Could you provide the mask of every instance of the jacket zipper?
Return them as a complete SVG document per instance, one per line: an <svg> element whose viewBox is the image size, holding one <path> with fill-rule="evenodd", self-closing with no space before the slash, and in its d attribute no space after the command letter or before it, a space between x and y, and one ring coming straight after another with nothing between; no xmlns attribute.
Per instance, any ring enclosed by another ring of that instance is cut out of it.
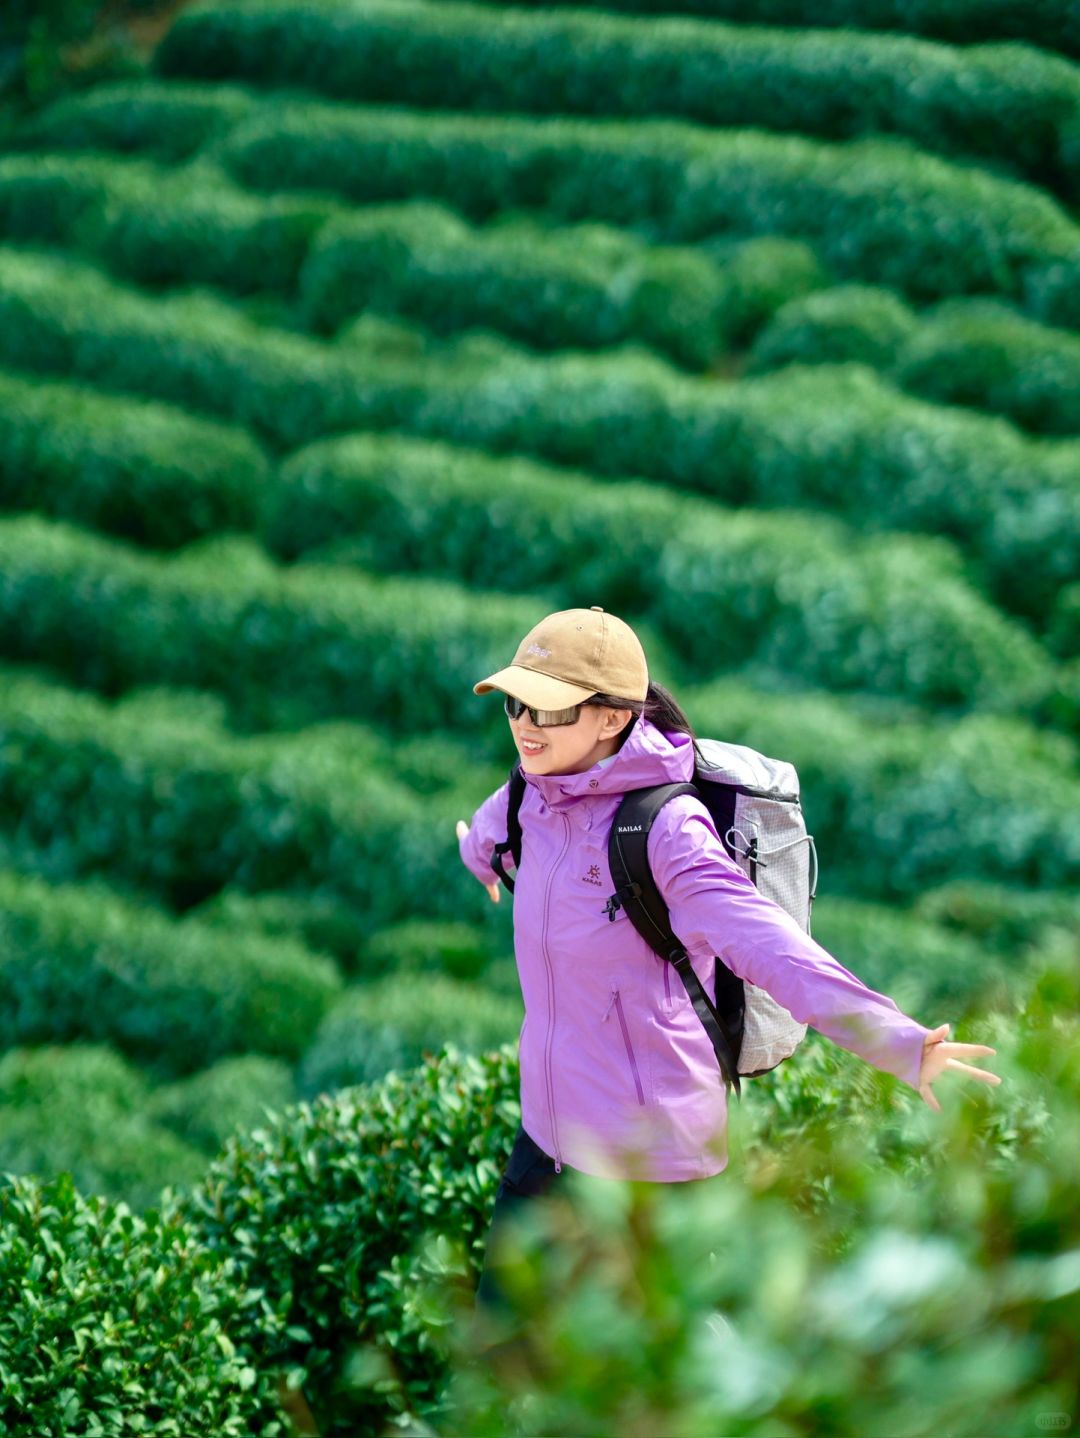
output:
<svg viewBox="0 0 1080 1438"><path fill-rule="evenodd" d="M606 1022L610 1014L611 1008L615 1006L634 1079L639 1104L644 1105L645 1099L639 1073L624 1014L619 989L613 989L611 999L605 1012L603 1021Z"/></svg>
<svg viewBox="0 0 1080 1438"><path fill-rule="evenodd" d="M555 1150L555 1172L562 1172L555 1110L551 1065L551 1051L555 1019L555 990L553 974L546 939L547 933L550 891L555 871L564 858L569 846L570 834L570 822L566 815L561 815L566 826L564 847L558 859L549 872L546 885L542 937L542 944L547 968L549 995L549 1019L545 1057L545 1074L549 1105L550 1120Z"/></svg>

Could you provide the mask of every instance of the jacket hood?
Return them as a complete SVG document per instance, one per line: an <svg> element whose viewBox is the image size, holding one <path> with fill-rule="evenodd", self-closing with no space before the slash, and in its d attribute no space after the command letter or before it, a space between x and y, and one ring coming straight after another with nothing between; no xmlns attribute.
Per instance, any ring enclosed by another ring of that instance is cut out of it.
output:
<svg viewBox="0 0 1080 1438"><path fill-rule="evenodd" d="M523 770L525 781L536 789L543 800L555 811L566 811L582 799L592 796L623 793L629 790L658 784L690 781L694 773L695 756L692 736L687 734L663 732L642 714L635 721L628 737L609 763L598 763L583 772L571 774L533 774Z"/></svg>

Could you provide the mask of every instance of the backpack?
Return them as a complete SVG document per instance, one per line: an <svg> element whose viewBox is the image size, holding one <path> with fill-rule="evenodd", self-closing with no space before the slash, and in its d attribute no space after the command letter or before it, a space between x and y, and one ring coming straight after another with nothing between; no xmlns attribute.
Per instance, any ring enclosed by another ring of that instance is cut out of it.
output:
<svg viewBox="0 0 1080 1438"><path fill-rule="evenodd" d="M709 997L670 925L668 910L652 876L647 853L648 832L663 805L679 794L692 793L705 805L730 857L746 872L757 888L789 913L808 934L819 869L812 835L807 833L801 805L799 779L793 764L766 756L748 746L713 739L695 740L697 759L693 782L654 785L624 793L609 832L608 862L616 887L605 908L612 921L620 905L651 949L675 967L712 1042L724 1084L741 1099L740 1076L764 1075L793 1054L808 1030L762 988L739 979L716 955L714 993ZM506 841L494 845L491 864L511 893L515 884L503 867L503 855L510 853L517 869L521 852L520 808L526 781L517 760L510 775Z"/></svg>

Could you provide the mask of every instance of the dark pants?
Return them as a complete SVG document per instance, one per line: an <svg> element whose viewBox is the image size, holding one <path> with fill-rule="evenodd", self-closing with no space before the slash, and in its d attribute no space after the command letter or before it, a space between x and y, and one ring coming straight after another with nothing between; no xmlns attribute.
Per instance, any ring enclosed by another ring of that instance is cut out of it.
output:
<svg viewBox="0 0 1080 1438"><path fill-rule="evenodd" d="M487 1305L489 1310L507 1306L500 1290L493 1260L493 1238L497 1232L503 1230L523 1201L546 1193L567 1171L566 1164L557 1174L553 1158L537 1145L520 1124L500 1183L496 1193L483 1264L476 1294L476 1306ZM679 1189L711 1180L706 1179L692 1179L678 1182ZM660 1184L647 1183L650 1188Z"/></svg>
<svg viewBox="0 0 1080 1438"><path fill-rule="evenodd" d="M561 1172L556 1172L554 1159L541 1149L520 1124L496 1195L487 1240L483 1265L476 1295L477 1306L486 1305L491 1309L504 1306L505 1302L498 1284L492 1259L494 1234L505 1229L509 1217L525 1200L545 1193L566 1171L565 1164Z"/></svg>

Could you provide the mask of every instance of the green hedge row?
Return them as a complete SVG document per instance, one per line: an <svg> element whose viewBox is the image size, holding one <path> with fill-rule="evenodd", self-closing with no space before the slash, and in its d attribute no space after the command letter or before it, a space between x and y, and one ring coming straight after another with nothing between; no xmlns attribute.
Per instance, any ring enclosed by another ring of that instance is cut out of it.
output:
<svg viewBox="0 0 1080 1438"><path fill-rule="evenodd" d="M625 16L558 10L536 13L507 7L493 27L490 8L473 4L367 4L362 11L263 1L256 6L195 5L180 13L154 53L154 70L165 77L304 87L340 99L456 110L647 118L663 114L721 127L752 126L837 139L891 131L929 149L1008 165L1036 183L1080 194L1080 71L1066 61L1020 45L950 48L918 39L846 31L829 34L655 16L646 24Z"/></svg>
<svg viewBox="0 0 1080 1438"><path fill-rule="evenodd" d="M0 1051L25 1044L79 1040L108 1042L161 1079L190 1074L230 1054L256 1053L297 1062L343 988L334 962L286 939L221 931L191 920L174 921L155 909L96 884L58 886L36 876L0 869Z"/></svg>
<svg viewBox="0 0 1080 1438"><path fill-rule="evenodd" d="M831 895L829 881L823 878L823 892L814 904L811 919L813 937L867 985L889 995L903 1011L928 1024L935 1013L951 1015L951 1021L980 1013L988 1007L1008 1004L1029 979L1029 970L1018 954L992 951L974 936L928 922L917 913L887 905Z"/></svg>
<svg viewBox="0 0 1080 1438"><path fill-rule="evenodd" d="M1080 892L1046 891L1029 890L975 879L949 882L919 896L913 907L913 914L933 925L975 939L985 951L990 950L1011 961L1028 959L1023 950L1049 946L1059 938L1066 939L1080 930Z"/></svg>
<svg viewBox="0 0 1080 1438"><path fill-rule="evenodd" d="M408 973L424 983L433 973L462 981L478 981L512 995L519 993L516 971L506 974L505 936L490 925L479 925L464 919L405 918L373 928L367 913L331 893L298 894L276 890L254 893L227 888L189 912L201 923L223 928L290 938L310 948L334 957L345 974L369 983L393 973ZM470 792L484 788L476 781L474 760L461 757L470 774ZM490 779L487 793L500 786L507 774L501 766ZM438 750L453 748L454 740L440 732Z"/></svg>
<svg viewBox="0 0 1080 1438"><path fill-rule="evenodd" d="M471 553L504 542L495 564L452 565L452 553L425 538L456 505L452 491L430 502L424 486L431 467L414 466L411 494L395 482L371 485L369 518L396 532L393 554L457 572L459 579L368 574L339 563L278 566L250 537L214 537L164 559L31 512L0 520L0 654L50 666L75 682L111 695L143 683L205 688L224 696L237 723L257 730L352 716L412 733L433 729L471 730L474 715L455 709L455 699L471 690L476 652L490 653L495 669L535 620L537 601L521 595L526 575L504 593L473 594L514 572L514 560L553 511L544 501L573 500L573 479L531 490L529 512L507 533L489 510L483 472L468 474ZM699 682L746 665L821 688L893 695L927 707L1016 711L1045 705L1056 690L1052 661L1021 626L1001 615L969 588L952 548L925 538L872 537L859 540L829 516L732 513L700 516L642 488L625 495L620 488L577 508L576 543L583 549L609 541L607 562L590 566L591 593L615 609L629 572L655 596L636 620L657 678L670 665L667 644ZM557 544L534 551L527 568L545 602L568 607L583 581L565 585L566 551ZM634 550L674 519L669 543L633 572L618 540L646 520ZM344 493L362 513L369 498L351 484ZM296 467L300 492L310 480Z"/></svg>
<svg viewBox="0 0 1080 1438"><path fill-rule="evenodd" d="M468 1056L455 1046L411 1072L393 1072L381 1081L290 1108L249 1135L237 1135L212 1165L203 1183L186 1194L162 1196L168 1208L189 1221L206 1247L235 1262L234 1282L244 1293L244 1313L229 1331L239 1350L259 1354L263 1368L287 1370L301 1385L322 1433L390 1432L391 1415L434 1400L447 1376L430 1310L417 1303L423 1245L429 1234L455 1235L470 1254L471 1288L481 1261L491 1204L520 1117L518 1065L509 1044L483 1055ZM351 1393L348 1375L353 1364L368 1374Z"/></svg>
<svg viewBox="0 0 1080 1438"><path fill-rule="evenodd" d="M698 734L746 744L794 764L800 775L808 831L813 832L823 874L818 892L908 900L945 882L967 877L1031 888L1067 889L1080 875L1080 767L1076 745L1062 735L1036 730L1012 717L972 714L951 722L921 720L863 700L849 700L842 706L826 695L757 692L735 680L721 680L680 696Z"/></svg>
<svg viewBox="0 0 1080 1438"><path fill-rule="evenodd" d="M0 696L0 828L11 836L18 868L34 867L54 882L104 874L111 883L132 884L183 912L231 885L253 892L282 889L328 895L355 906L370 930L414 916L419 894L427 916L498 923L500 913L461 863L453 823L472 813L484 792L465 808L474 791L416 792L396 767L396 747L357 723L319 726L297 735L238 737L219 722L194 722L168 692L150 709L135 699L110 706L98 698L8 666ZM501 717L472 695L476 730ZM235 928L205 926L224 952L235 939ZM458 756L452 777L459 786L469 773ZM267 941L251 934L252 946Z"/></svg>
<svg viewBox="0 0 1080 1438"><path fill-rule="evenodd" d="M488 910L488 923L475 923L466 918L438 919L408 917L373 928L366 914L331 894L297 895L279 891L249 893L227 888L192 911L199 921L224 927L253 928L260 932L291 937L312 948L335 957L343 971L368 983L393 974L408 974L422 984L433 974L481 984L486 992L517 998L521 990L512 951L509 911L500 904L498 911ZM462 755L461 766L468 766L468 799L463 795L460 817L466 818L475 806L472 795L492 792L506 779L506 767L500 765L486 783L478 781L474 757ZM436 747L441 755L456 742L443 731Z"/></svg>
<svg viewBox="0 0 1080 1438"><path fill-rule="evenodd" d="M1011 297L1036 318L1065 327L1080 327L1080 226L1049 196L1027 184L929 155L890 136L833 144L752 129L716 130L678 120L624 120L412 112L393 105L364 107L305 100L287 91L260 101L205 141L201 154L220 163L244 185L260 191L313 190L363 203L425 198L445 201L476 221L509 209L538 210L561 222L589 219L630 227L653 242L687 244L719 236L787 235L809 243L837 277L883 284L922 302L978 291ZM119 86L96 99L85 121L69 101L55 118L47 112L21 144L86 148L91 124L101 108L128 115L127 132L153 136L152 153L168 152L169 142L157 131L170 125L186 133L188 110L197 105L198 85L182 85L170 119L170 83L149 81L141 88ZM187 133L171 147L188 155L193 151ZM94 126L99 148L109 139L103 126Z"/></svg>
<svg viewBox="0 0 1080 1438"><path fill-rule="evenodd" d="M314 189L362 203L424 197L448 201L475 220L515 207L535 208L563 221L587 218L633 227L658 242L690 244L717 234L787 234L806 241L838 276L873 281L923 302L973 291L1012 297L1036 318L1065 327L1080 327L1080 227L1056 202L1031 186L931 156L890 138L831 144L748 129L717 131L673 120L632 121L413 113L389 106L365 109L287 98L270 99L205 150L243 184L258 190Z"/></svg>
<svg viewBox="0 0 1080 1438"><path fill-rule="evenodd" d="M383 1078L388 1072L416 1068L426 1053L436 1054L447 1041L473 1053L516 1041L524 1014L521 997L487 991L483 981L467 982L436 974L397 973L391 968L382 978L346 990L324 1018L297 1071L298 1092L302 1099Z"/></svg>
<svg viewBox="0 0 1080 1438"><path fill-rule="evenodd" d="M968 587L955 553L940 541L894 535L855 538L830 516L719 509L650 484L589 485L588 475L565 475L519 457L498 458L392 435L361 435L321 441L294 454L281 467L278 484L266 490L262 532L268 545L290 558L321 542L329 559L370 561L388 568L442 572L485 590L543 589L565 607L585 589L614 612L629 611L654 623L688 670L700 676L751 662L835 690L858 688L903 694L922 703L1025 707L1040 700L1050 679L1045 658L1025 632L986 606Z"/></svg>
<svg viewBox="0 0 1080 1438"><path fill-rule="evenodd" d="M251 196L232 184L214 167L161 168L144 160L113 157L15 154L0 158L0 231L11 240L61 242L88 254L114 273L144 285L199 283L221 286L239 292L293 287L314 233L340 206L326 201Z"/></svg>
<svg viewBox="0 0 1080 1438"><path fill-rule="evenodd" d="M942 303L924 318L910 342L899 352L891 376L901 387L937 403L975 405L1007 417L1027 429L1049 435L1080 435L1080 336L1045 327L992 300ZM1080 446L1072 446L1071 460L1067 448L1059 451L1075 476L1080 475Z"/></svg>
<svg viewBox="0 0 1080 1438"><path fill-rule="evenodd" d="M424 796L393 782L396 751L357 724L339 726L340 742L324 742L322 726L301 734L241 739L212 726L168 722L163 699L154 725L143 723L138 705L114 705L8 668L0 701L0 829L20 836L53 881L105 872L112 882L132 883L182 909L207 899L230 883L245 890L307 889L354 904L372 931L416 916L417 894L423 895L425 917L503 926L501 946L507 951L508 906L495 904L460 862L454 830L498 787L458 762L455 790ZM1080 769L1076 743L1009 718L973 714L949 723L925 721L906 709L747 685L733 680L678 693L699 734L736 741L795 763L802 777L809 827L816 836L826 893L906 900L949 879L981 877L1033 888L1066 889L1080 874ZM477 730L491 714L507 776L512 756L505 717L474 696Z"/></svg>
<svg viewBox="0 0 1080 1438"><path fill-rule="evenodd" d="M575 1179L547 1205L527 1205L505 1253L511 1297L505 1321L475 1329L469 1321L467 1248L461 1239L426 1245L415 1302L443 1322L455 1378L439 1406L420 1410L431 1431L478 1437L619 1432L774 1435L815 1432L882 1434L952 1432L1003 1438L1067 1425L1074 1384L1068 1357L1080 1302L1073 1275L1075 1166L1067 1147L1079 1139L1077 1064L1061 1050L1077 1038L1075 966L1063 955L1029 1001L960 1032L997 1050L989 1063L1005 1080L993 1089L946 1078L938 1085L942 1112L930 1114L913 1094L890 1094L873 1071L815 1046L816 1072L784 1063L779 1081L751 1079L738 1115L729 1175L711 1185L670 1185L658 1193Z"/></svg>
<svg viewBox="0 0 1080 1438"><path fill-rule="evenodd" d="M68 149L79 151L139 152L171 163L188 159L215 137L223 134L264 100L257 91L233 84L160 86L142 78L138 80L100 83L79 94L66 96L26 119L4 142L12 149Z"/></svg>
<svg viewBox="0 0 1080 1438"><path fill-rule="evenodd" d="M145 1107L148 1116L163 1128L168 1128L189 1145L210 1157L217 1153L236 1129L252 1129L264 1120L266 1108L280 1110L297 1098L293 1068L288 1062L252 1052L221 1059L201 1071L171 1083L161 1085L147 1095Z"/></svg>
<svg viewBox="0 0 1080 1438"><path fill-rule="evenodd" d="M415 734L445 727L463 734L475 728L475 716L460 706L478 675L501 666L539 613L537 600L521 595L477 595L460 585L428 579L369 576L343 567L314 565L279 566L249 537L224 535L196 542L174 558L155 556L30 512L0 521L0 654L52 667L81 685L114 695L142 683L210 689L227 699L235 722L248 729L283 728L327 718L356 718ZM1013 662L1001 675L1021 685L1035 681L1035 655L1016 638ZM982 616L987 639L1006 644L1010 627L987 609ZM647 642L648 625L641 635L660 672L666 665L659 642Z"/></svg>
<svg viewBox="0 0 1080 1438"><path fill-rule="evenodd" d="M482 229L474 229L442 205L417 204L379 207L330 221L315 238L299 276L304 317L312 329L331 334L343 319L362 310L413 317L438 335L482 325L541 349L612 347L635 338L693 370L713 367L753 323L763 323L778 304L827 283L823 272L806 247L765 238L749 242L724 266L694 247L652 246L626 232L595 224L549 229L519 218Z"/></svg>
<svg viewBox="0 0 1080 1438"><path fill-rule="evenodd" d="M250 529L254 525L260 491L271 481L271 471L258 444L242 429L189 415L177 407L130 397L113 397L86 386L51 383L0 372L0 504L7 508L38 508L60 519L113 533L142 545L173 549L196 537L222 529Z"/></svg>
<svg viewBox="0 0 1080 1438"><path fill-rule="evenodd" d="M236 1134L191 1193L165 1192L161 1210L136 1219L124 1209L80 1200L66 1177L43 1184L16 1178L0 1189L0 1283L13 1402L32 1402L48 1438L60 1438L65 1404L126 1417L156 1403L190 1421L180 1365L142 1362L164 1346L194 1366L225 1432L282 1437L268 1422L274 1374L305 1390L322 1433L409 1431L464 1433L622 1431L628 1409L671 1422L671 1400L702 1367L702 1321L717 1308L730 1313L742 1344L713 1368L709 1388L682 1398L674 1421L726 1432L768 1414L784 1426L803 1421L819 1400L800 1378L846 1355L827 1383L830 1412L842 1392L845 1431L884 1432L924 1411L947 1427L974 1421L995 1438L1021 1430L1066 1397L1058 1355L1068 1348L1076 1304L1061 1262L1075 1205L1070 1146L1076 1124L1076 1066L1068 1061L1076 1001L1075 968L1061 957L1010 1012L993 1016L962 1037L993 1041L1005 1082L989 1102L962 1102L942 1084L943 1112L930 1124L914 1097L815 1036L773 1076L750 1085L730 1146L743 1183L701 1187L692 1212L666 1211L674 1196L626 1187L587 1202L571 1227L553 1213L570 1266L553 1290L537 1282L537 1235L523 1235L517 1312L533 1293L527 1346L557 1378L545 1387L541 1414L532 1381L476 1353L492 1335L469 1318L492 1199L519 1116L517 1067L508 1046L478 1058L451 1047L416 1071L273 1115L250 1135ZM922 1272L949 1297L944 1309L879 1279L892 1272ZM644 1371L632 1362L655 1337L658 1313L641 1307L643 1272L656 1301L675 1314ZM44 1290L54 1353L41 1364L42 1284L61 1255L67 1283ZM84 1364L77 1330L89 1320L113 1362ZM580 1322L581 1313L607 1312L626 1287L617 1328ZM791 1289L791 1253L820 1255ZM589 1382L616 1342L615 1382ZM747 1389L746 1343L764 1377ZM991 1362L971 1364L971 1345L987 1342ZM747 1241L718 1248L715 1234L737 1230ZM904 1356L880 1384L883 1351ZM471 1350L484 1371L458 1364ZM900 1233L895 1215L918 1213ZM945 1367L961 1334L958 1365ZM911 1211L913 1182L923 1201Z"/></svg>
<svg viewBox="0 0 1080 1438"><path fill-rule="evenodd" d="M336 894L316 891L298 892L281 889L253 892L227 886L188 911L200 922L220 929L294 939L309 948L334 958L342 972L352 977L367 975L366 940L370 925L366 913Z"/></svg>
<svg viewBox="0 0 1080 1438"><path fill-rule="evenodd" d="M911 399L862 366L798 369L730 385L684 376L637 348L601 356L570 354L539 359L500 346L468 347L422 361L344 345L337 348L255 324L207 295L155 301L115 284L87 265L10 251L0 254L0 360L153 396L229 418L284 450L341 429L398 429L504 453L513 449L606 475L641 474L675 488L699 489L724 502L832 508L868 527L943 531L973 550L996 602L1042 623L1062 584L1077 574L1078 522L1072 451L1025 439L1003 422Z"/></svg>
<svg viewBox="0 0 1080 1438"><path fill-rule="evenodd" d="M67 1171L81 1191L112 1202L124 1202L137 1210L159 1203L163 1186L189 1187L205 1176L209 1158L221 1148L217 1144L209 1154L189 1141L174 1125L161 1120L153 1105L158 1093L141 1069L103 1042L77 1042L14 1048L0 1055L0 1173L45 1176ZM261 1120L262 1114L250 1114L248 1127Z"/></svg>
<svg viewBox="0 0 1080 1438"><path fill-rule="evenodd" d="M745 356L743 374L757 375L794 363L812 364L854 362L869 365L885 373L891 369L898 353L918 332L922 316L932 312L928 309L919 314L893 291L874 286L855 283L836 286L812 296L801 297L783 307L752 341ZM818 299L816 306L798 302L805 299Z"/></svg>
<svg viewBox="0 0 1080 1438"><path fill-rule="evenodd" d="M801 1380L843 1349L846 1366L831 1377L827 1401L849 1394L850 1432L893 1432L893 1414L917 1415L919 1400L954 1427L976 1410L980 1431L1017 1432L1046 1398L1076 1304L1060 1307L1058 1249L1067 1249L1074 1183L1063 1139L1075 1129L1075 1066L1064 1057L1059 1004L1071 1015L1077 983L1063 962L1023 1002L963 1036L993 1039L1006 1080L990 1102L952 1102L973 1095L945 1094L933 1140L915 1095L897 1095L896 1084L817 1045L747 1096L760 1115L751 1132L733 1124L732 1161L745 1182L702 1187L694 1213L658 1213L663 1195L598 1191L581 1216L551 1215L574 1256L538 1281L536 1243L518 1268L527 1351L543 1350L548 1381L541 1398L519 1370L521 1407L503 1390L494 1404L489 1386L501 1368L443 1387L454 1333L473 1335L468 1316L492 1190L518 1116L507 1051L464 1060L453 1050L419 1071L286 1113L246 1141L236 1140L182 1207L213 1247L244 1262L243 1281L253 1292L290 1295L290 1318L304 1331L264 1348L268 1361L295 1364L322 1431L385 1432L395 1412L402 1426L461 1434L623 1432L632 1409L649 1432L672 1426L672 1393L680 1394L677 1431L729 1432L752 1423L766 1406L783 1426L794 1427L816 1403ZM943 1374L940 1356L960 1328L975 1341L991 1326L1010 1334L1019 1293L1025 1295L1025 1363L985 1390L992 1364ZM707 1389L693 1387L703 1361L697 1325L716 1305L730 1313L759 1361L761 1378L748 1394L744 1372L713 1366ZM943 1245L954 1245L948 1313L912 1298L911 1288L874 1287L876 1322L866 1323L868 1270L943 1273ZM867 1380L880 1367L883 1331L901 1355L930 1351L935 1361L893 1368L885 1397ZM795 1252L827 1255L783 1310L774 1302ZM923 1199L916 1228L895 1229L917 1181ZM249 1347L266 1345L267 1322L252 1302ZM972 1174L973 1201L957 1210L957 1166ZM761 1254L772 1254L771 1300L761 1298ZM589 1381L620 1344L612 1383ZM987 1429L986 1418L1003 1403L1008 1388L1008 1424ZM663 1380L650 1378L644 1410L641 1372L663 1366ZM716 1235L737 1231L749 1241L721 1246ZM775 1361L795 1346L799 1356L789 1369ZM620 1323L597 1326L618 1302ZM867 1381L849 1382L851 1360Z"/></svg>
<svg viewBox="0 0 1080 1438"><path fill-rule="evenodd" d="M1080 22L1072 0L1027 0L1020 6L1009 0L662 0L573 0L574 5L596 5L603 9L648 14L683 13L764 25L850 28L908 32L968 45L977 40L1023 40L1080 58Z"/></svg>
<svg viewBox="0 0 1080 1438"><path fill-rule="evenodd" d="M402 389L358 382L362 371L331 347L297 334L268 329L244 317L238 309L204 292L153 300L140 290L109 280L96 266L71 258L8 249L0 253L0 358L23 368L89 380L101 388L133 392L173 402L183 408L222 416L253 430L274 445L288 448L331 430L372 423L381 428L396 425L422 400L422 386Z"/></svg>
<svg viewBox="0 0 1080 1438"><path fill-rule="evenodd" d="M743 373L755 376L791 363L814 364L852 361L872 365L904 390L940 404L973 406L1008 418L1029 431L1048 435L1080 435L1080 336L1043 326L990 299L948 300L918 315L895 294L872 286L845 285L793 298L761 329L750 345ZM1073 473L1078 473L1076 456L1061 452Z"/></svg>
<svg viewBox="0 0 1080 1438"><path fill-rule="evenodd" d="M770 317L779 305L828 281L807 245L767 235L741 244L722 263L698 247L652 247L630 233L597 224L553 231L522 218L477 233L445 206L420 203L343 215L335 202L256 196L240 190L215 166L196 165L177 170L113 156L11 155L0 158L0 232L11 241L65 244L117 275L144 285L202 282L236 292L290 290L300 281L304 318L311 327L328 333L365 306L415 316L442 333L482 323L543 348L615 345L636 336L691 368L704 368Z"/></svg>
<svg viewBox="0 0 1080 1438"><path fill-rule="evenodd" d="M282 1109L297 1098L291 1064L256 1054L225 1058L183 1080L153 1086L145 1072L105 1043L78 1041L64 1045L46 1044L11 1049L0 1057L0 1171L30 1175L70 1171L80 1190L139 1208L158 1202L164 1185L186 1188L203 1177L208 1159L217 1153L235 1130L254 1128L265 1119L265 1108Z"/></svg>
<svg viewBox="0 0 1080 1438"><path fill-rule="evenodd" d="M233 1266L228 1256L208 1251L190 1220L150 1207L140 1214L126 1205L80 1195L67 1171L50 1178L6 1176L0 1191L0 1349L4 1354L4 1384L0 1399L0 1424L7 1433L26 1432L26 1416L32 1413L35 1438L122 1433L182 1436L206 1431L227 1438L289 1438L296 1431L281 1410L275 1378L263 1368L254 1350L239 1351L229 1336L247 1316L251 1297L232 1282ZM86 1098L86 1090L71 1095L76 1112Z"/></svg>

